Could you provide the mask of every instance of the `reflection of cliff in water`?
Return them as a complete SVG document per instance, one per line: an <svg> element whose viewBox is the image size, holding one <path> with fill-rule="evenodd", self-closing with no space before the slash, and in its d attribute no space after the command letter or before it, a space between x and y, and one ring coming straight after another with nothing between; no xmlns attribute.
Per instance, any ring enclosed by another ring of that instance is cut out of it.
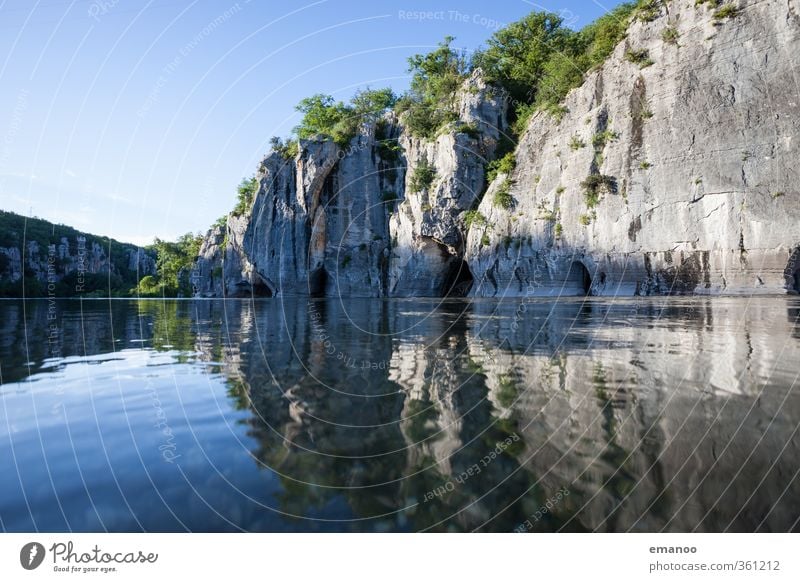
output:
<svg viewBox="0 0 800 582"><path fill-rule="evenodd" d="M3 382L13 382L53 365L52 352L75 357L134 349L167 351L205 373L225 375L229 400L252 440L244 442L266 478L276 474L280 492L265 501L291 516L335 518L324 527L359 530L511 530L534 515L563 488L570 492L531 526L533 530L741 531L797 529L800 453L795 431L800 421L800 399L796 393L800 352L800 299L670 299L483 302L291 300L264 301L88 302L62 310L55 342L50 343L47 302L7 303L0 329ZM295 520L287 528L316 529L321 522ZM498 452L497 445L510 437L513 443ZM477 463L481 471L464 477ZM497 452L485 466L480 461Z"/></svg>
<svg viewBox="0 0 800 582"><path fill-rule="evenodd" d="M767 304L752 302L743 314L738 304L715 301L620 303L445 303L441 306L368 301L345 312L338 300L278 309L256 307L254 329L241 344L241 363L235 367L253 411L250 434L260 443L255 455L263 466L280 474L285 491L281 509L298 515L314 514L308 508L345 503L357 518L377 518L389 529L467 529L510 530L537 510L563 486L572 493L534 527L573 530L755 530L788 530L799 516L795 504L800 488L792 479L800 454L794 434L800 402L789 389L796 373L781 363L797 362L797 345L784 346L784 339L797 332ZM476 475L459 484L454 480L508 436L516 434L523 438ZM453 489L424 502L426 493L451 482ZM309 308L320 314L316 321L309 316Z"/></svg>

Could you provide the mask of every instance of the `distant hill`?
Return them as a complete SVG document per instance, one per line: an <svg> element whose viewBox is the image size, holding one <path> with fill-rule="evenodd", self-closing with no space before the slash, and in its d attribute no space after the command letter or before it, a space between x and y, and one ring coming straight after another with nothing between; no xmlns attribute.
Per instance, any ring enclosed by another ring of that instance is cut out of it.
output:
<svg viewBox="0 0 800 582"><path fill-rule="evenodd" d="M105 237L82 232L73 228L41 219L22 216L12 212L0 211L0 297L86 297L129 296L142 277L156 274L155 251Z"/></svg>

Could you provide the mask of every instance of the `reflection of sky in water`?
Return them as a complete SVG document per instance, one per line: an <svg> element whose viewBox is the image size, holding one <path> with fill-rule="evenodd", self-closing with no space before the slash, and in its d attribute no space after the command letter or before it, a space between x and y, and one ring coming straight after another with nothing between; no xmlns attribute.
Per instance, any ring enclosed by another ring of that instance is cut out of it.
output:
<svg viewBox="0 0 800 582"><path fill-rule="evenodd" d="M660 298L628 300L495 301L317 300L137 302L59 302L55 334L49 326L47 303L0 302L2 373L0 431L0 521L5 530L424 530L525 530L678 531L785 531L798 528L800 399L795 388L800 370L800 299L696 299Z"/></svg>

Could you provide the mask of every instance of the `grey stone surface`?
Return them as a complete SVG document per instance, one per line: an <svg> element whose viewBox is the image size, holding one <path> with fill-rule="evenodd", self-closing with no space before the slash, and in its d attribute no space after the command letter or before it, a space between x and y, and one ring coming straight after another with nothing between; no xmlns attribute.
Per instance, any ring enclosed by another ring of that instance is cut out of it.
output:
<svg viewBox="0 0 800 582"><path fill-rule="evenodd" d="M466 255L478 282L472 289L477 296L582 294L588 289L596 295L681 293L730 294L781 293L794 286L800 240L797 167L800 106L796 60L800 43L797 1L745 2L736 18L715 21L712 10L691 0L668 2L660 17L651 22L635 22L610 59L567 97L562 121L542 112L533 118L517 149L517 167L511 177L514 206L508 210L493 206L493 194L505 177L498 177L479 206L489 225L470 229ZM591 176L606 176L597 207L588 208L582 184ZM642 68L626 59L627 50L647 50L653 65ZM678 45L663 42L661 31L672 25L679 31ZM604 131L615 132L605 145L592 140Z"/></svg>
<svg viewBox="0 0 800 582"><path fill-rule="evenodd" d="M736 17L716 20L712 8L687 0L673 0L651 22L637 21L604 65L589 73L583 85L567 96L563 118L537 112L516 146L517 165L511 176L499 175L485 193L485 167L505 129L506 98L475 73L455 97L460 120L431 141L410 136L399 119L387 114L388 135L401 143L403 152L392 158L381 146L374 126L364 127L346 150L322 141L305 141L296 160L285 160L273 152L264 161L258 177L262 186L245 216L229 218L224 237L212 230L200 254L198 295L299 294L358 296L437 296L469 292L476 296L660 294L679 293L726 294L782 293L800 289L800 208L796 162L800 129L800 76L793 66L800 47L799 0L745 2ZM432 185L412 192L414 172L427 161L436 170ZM495 193L508 181L513 202L509 209L496 206ZM644 68L625 57L631 51L646 51L653 64ZM464 213L476 207L484 218L467 231ZM595 181L597 204L586 201L587 180ZM679 31L677 44L661 40L667 26Z"/></svg>
<svg viewBox="0 0 800 582"><path fill-rule="evenodd" d="M122 261L115 264L108 255L106 247L94 241L90 242L80 235L73 237L61 237L58 244L44 246L35 240L26 240L24 255L19 246L0 247L0 254L5 257L3 269L0 273L0 278L13 282L19 281L25 271L44 285L61 281L64 277L73 273L93 274L104 273L119 273L125 270L135 271L140 278L149 275L156 275L156 266L154 253L132 245L123 245Z"/></svg>

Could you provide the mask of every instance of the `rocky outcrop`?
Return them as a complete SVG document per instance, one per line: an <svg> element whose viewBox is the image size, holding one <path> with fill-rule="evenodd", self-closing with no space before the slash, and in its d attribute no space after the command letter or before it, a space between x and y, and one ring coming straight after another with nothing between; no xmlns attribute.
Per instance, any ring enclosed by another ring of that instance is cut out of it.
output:
<svg viewBox="0 0 800 582"><path fill-rule="evenodd" d="M433 141L402 135L401 140L408 164L404 197L390 223L393 245L389 277L389 294L399 296L441 296L467 290L472 278L464 261L465 241L465 213L477 204L485 188L485 165L491 160L505 126L506 100L502 94L484 83L479 74L473 74L458 97L460 122L452 132L442 134ZM430 184L415 188L415 176L427 167L433 174Z"/></svg>
<svg viewBox="0 0 800 582"><path fill-rule="evenodd" d="M390 113L375 123L367 123L345 149L329 141L301 141L297 158L287 159L278 151L271 152L262 162L257 176L261 185L250 207L243 216L230 216L224 229L211 229L203 243L193 276L197 296L272 296L276 294L366 297L424 295L441 296L463 280L465 239L464 214L477 203L485 186L484 166L492 156L505 122L505 100L476 73L466 81L456 98L460 118L449 131L432 140L410 137L397 117ZM421 165L430 171L431 179L421 187L415 175Z"/></svg>
<svg viewBox="0 0 800 582"><path fill-rule="evenodd" d="M55 225L38 218L28 218L8 212L1 212L4 225L0 247L0 295L6 294L14 296L35 296L46 294L61 296L75 296L87 293L105 294L125 293L136 284L141 277L157 273L154 253L136 246L89 235L61 225Z"/></svg>
<svg viewBox="0 0 800 582"><path fill-rule="evenodd" d="M339 294L361 297L372 297L385 295L389 251L388 218L402 185L404 165L389 144L397 141L398 128L395 119L388 117L375 124L365 125L347 148L340 148L330 141L302 141L296 159L286 159L278 152L272 152L262 162L258 176L260 187L246 215L229 217L225 230L212 230L203 244L198 261L196 288L199 295L260 296L307 294L314 296ZM213 278L215 271L222 278Z"/></svg>
<svg viewBox="0 0 800 582"><path fill-rule="evenodd" d="M748 2L723 17L707 3L676 0L655 4L647 18L636 19L605 65L589 73L583 85L569 94L560 112L536 113L516 146L516 166L510 175L501 174L486 188L485 167L505 130L506 98L474 72L455 99L459 120L431 141L413 137L393 115L363 128L347 149L322 141L302 142L298 157L287 160L275 151L264 160L259 175L261 188L244 216L230 218L223 232L210 232L198 261L197 294L238 296L288 294L362 296L512 296L545 295L752 294L800 291L800 207L793 159L797 159L800 110L792 61L800 45L800 6L796 0Z"/></svg>
<svg viewBox="0 0 800 582"><path fill-rule="evenodd" d="M713 10L690 0L664 2L659 16L650 22L634 21L627 36L603 67L589 74L583 86L568 95L561 120L545 113L535 115L517 147L517 166L511 176L498 176L478 208L487 221L470 229L467 247L468 265L480 280L472 290L478 296L585 294L612 295L689 293L720 294L778 293L800 288L798 176L793 162L800 152L800 105L794 60L800 45L799 4L795 1L744 2L734 18L715 18ZM493 193L505 186L513 199L509 209L495 206Z"/></svg>

